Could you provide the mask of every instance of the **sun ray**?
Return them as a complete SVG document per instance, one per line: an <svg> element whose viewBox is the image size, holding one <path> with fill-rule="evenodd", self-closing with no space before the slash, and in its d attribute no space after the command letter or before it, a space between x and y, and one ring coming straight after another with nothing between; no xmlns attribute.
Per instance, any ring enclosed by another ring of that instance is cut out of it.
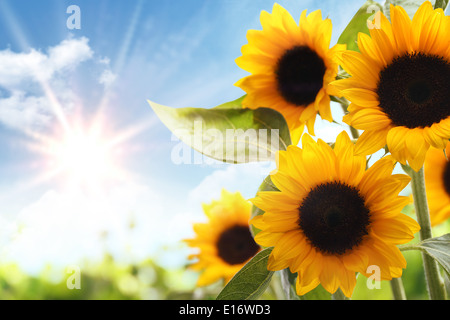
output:
<svg viewBox="0 0 450 320"><path fill-rule="evenodd" d="M12 38L16 40L21 48L25 50L29 47L29 43L13 11L9 6L7 1L0 1L0 13L2 17L9 27L9 30L12 32L13 36Z"/></svg>
<svg viewBox="0 0 450 320"><path fill-rule="evenodd" d="M134 123L123 129L115 132L108 131L104 123L110 123L104 119L107 109L111 107L109 89L105 88L92 116L88 121L84 121L82 117L73 113L67 114L67 110L61 103L49 80L38 72L40 70L29 70L48 102L48 108L56 120L53 126L53 132L38 131L31 128L18 128L28 138L22 144L25 148L39 156L42 171L25 181L21 181L17 187L10 191L10 195L21 192L49 183L63 184L67 186L78 187L86 187L92 190L106 188L108 184L128 181L134 175L119 164L117 159L121 157L119 150L129 141L153 125L155 120L153 117ZM143 1L139 1L135 8L127 31L124 38L114 65L114 73L120 73L124 66L142 9ZM5 2L0 2L1 15L8 19L11 34L17 41L20 48L24 51L30 50L29 41L14 12ZM80 114L83 113L82 99L78 97L79 101L73 101L75 105L79 107Z"/></svg>
<svg viewBox="0 0 450 320"><path fill-rule="evenodd" d="M35 74L37 82L39 83L47 99L49 100L51 109L56 117L64 128L69 131L68 123L63 109L56 96L54 92L47 81L40 76L36 70L29 70ZM10 30L13 35L13 38L17 40L22 50L25 51L30 48L29 42L26 36L17 19L15 14L12 9L8 6L7 2L1 2L0 4L1 12L3 12L3 17L7 20L9 25L11 26Z"/></svg>
<svg viewBox="0 0 450 320"><path fill-rule="evenodd" d="M114 69L116 73L121 71L125 64L126 59L130 49L132 41L137 29L137 25L141 14L144 1L143 0L139 0L134 9L133 14L129 23L128 24L128 28L125 34L122 45L121 45Z"/></svg>

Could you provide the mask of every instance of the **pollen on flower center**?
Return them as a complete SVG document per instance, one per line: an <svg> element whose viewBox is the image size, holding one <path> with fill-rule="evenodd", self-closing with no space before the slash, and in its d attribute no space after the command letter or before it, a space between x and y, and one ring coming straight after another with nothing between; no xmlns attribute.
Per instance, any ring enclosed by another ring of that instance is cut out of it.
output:
<svg viewBox="0 0 450 320"><path fill-rule="evenodd" d="M286 101L298 106L306 106L315 101L317 95L323 86L323 79L326 69L324 61L317 53L307 46L295 46L285 52L283 56L279 60L276 69L276 76L279 91Z"/></svg>
<svg viewBox="0 0 450 320"><path fill-rule="evenodd" d="M394 125L399 126L404 126L410 129L428 127L445 119L450 116L450 92L449 88L450 78L450 62L441 57L437 56L420 53L414 53L401 56L393 60L385 69L380 72L380 76L377 88L377 93L379 97L379 106L388 116Z"/></svg>
<svg viewBox="0 0 450 320"><path fill-rule="evenodd" d="M220 235L216 244L218 252L218 256L222 258L226 262L231 265L239 264L243 263L256 254L259 250L259 246L255 242L252 236L248 226L237 225L223 231L221 235Z"/></svg>
<svg viewBox="0 0 450 320"><path fill-rule="evenodd" d="M368 227L370 223L370 214L363 199L356 188L337 182L331 182L319 185L312 189L302 203L299 209L299 226L312 245L324 253L333 254L342 254L358 245L362 242L364 236L368 234Z"/></svg>

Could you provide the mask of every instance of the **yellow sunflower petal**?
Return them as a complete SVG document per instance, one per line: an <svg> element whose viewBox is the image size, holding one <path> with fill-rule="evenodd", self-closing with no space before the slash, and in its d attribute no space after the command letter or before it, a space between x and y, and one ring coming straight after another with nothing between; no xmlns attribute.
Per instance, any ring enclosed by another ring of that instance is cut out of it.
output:
<svg viewBox="0 0 450 320"><path fill-rule="evenodd" d="M404 127L395 127L388 131L386 140L388 148L391 153L397 160L403 164L406 164L407 156L405 152L405 144L406 136L408 129Z"/></svg>
<svg viewBox="0 0 450 320"><path fill-rule="evenodd" d="M320 281L318 277L313 278L309 278L298 276L296 282L296 289L297 295L301 296L316 288L320 283Z"/></svg>
<svg viewBox="0 0 450 320"><path fill-rule="evenodd" d="M342 258L342 261L346 268L355 272L361 272L361 270L366 270L368 265L368 257L366 253L362 250L353 250L352 253L344 255Z"/></svg>
<svg viewBox="0 0 450 320"><path fill-rule="evenodd" d="M375 108L378 107L379 103L377 94L374 91L362 88L350 88L342 91L342 92L349 100L358 105L363 107L371 107Z"/></svg>
<svg viewBox="0 0 450 320"><path fill-rule="evenodd" d="M339 275L339 271L342 267L340 260L334 256L324 256L323 267L322 271L319 276L320 282L324 289L333 294L336 292L340 284L340 280L338 276Z"/></svg>
<svg viewBox="0 0 450 320"><path fill-rule="evenodd" d="M287 260L275 259L275 257L272 252L272 254L269 256L267 269L271 271L277 271L285 269L289 267L289 261Z"/></svg>
<svg viewBox="0 0 450 320"><path fill-rule="evenodd" d="M275 259L283 260L287 260L295 258L298 254L299 248L298 244L301 243L304 237L297 229L284 233L282 237L277 241L273 250L272 253ZM300 248L301 250L301 245Z"/></svg>
<svg viewBox="0 0 450 320"><path fill-rule="evenodd" d="M365 130L372 130L376 131L381 130L391 125L391 121L386 115L383 111L378 108L364 108L353 114L351 122L351 125L358 129Z"/></svg>
<svg viewBox="0 0 450 320"><path fill-rule="evenodd" d="M339 268L336 271L338 275L339 283L339 287L342 291L345 296L349 298L352 296L354 289L356 285L356 275L354 271L349 270L341 264Z"/></svg>
<svg viewBox="0 0 450 320"><path fill-rule="evenodd" d="M347 133L344 131L337 137L334 149L335 154L337 159L336 164L337 175L340 181L345 182L350 185L355 185L359 183L365 171L366 163L365 157L361 156L355 156L355 148L353 143L350 139Z"/></svg>
<svg viewBox="0 0 450 320"><path fill-rule="evenodd" d="M383 51L382 53L379 48L368 34L360 32L359 34L358 32L358 46L362 54L366 56L371 59L372 62L377 65L377 66L380 70L386 66L386 60L383 55Z"/></svg>
<svg viewBox="0 0 450 320"><path fill-rule="evenodd" d="M264 247L270 247L274 246L283 235L283 233L278 233L261 231L255 236L255 242ZM255 227L257 226L255 223Z"/></svg>
<svg viewBox="0 0 450 320"><path fill-rule="evenodd" d="M378 78L378 75L375 70L377 69L375 65L368 59L358 52L352 51L346 51L341 54L341 64L344 69L351 75L359 79L363 79L367 77L366 82L376 82Z"/></svg>
<svg viewBox="0 0 450 320"><path fill-rule="evenodd" d="M384 180L390 177L394 168L395 161L391 156L386 156L373 164L365 173L360 182L359 187L363 194L368 194L374 189L378 188L377 182L380 180Z"/></svg>
<svg viewBox="0 0 450 320"><path fill-rule="evenodd" d="M420 227L417 222L413 219L405 215L401 214L392 218L386 219L378 219L372 223L373 230L379 237L391 243L396 244L401 244L406 243L413 239L414 239L414 234L420 230Z"/></svg>
<svg viewBox="0 0 450 320"><path fill-rule="evenodd" d="M391 6L391 17L394 35L398 49L399 53L403 53L411 51L411 21L408 15L404 9L400 6Z"/></svg>
<svg viewBox="0 0 450 320"><path fill-rule="evenodd" d="M220 279L227 281L252 257L261 249L255 242L250 231L249 220L252 208L250 202L244 199L239 192L229 192L223 188L220 199L214 200L208 204L203 204L204 213L209 220L205 223L197 223L193 225L195 237L191 239L185 239L184 242L190 247L197 249L197 253L189 255L189 258L198 260L189 266L193 269L200 272L200 276L198 282L199 286L208 285ZM233 236L229 235L235 235L247 242L245 246L250 249L245 254L239 253L239 260L223 253L234 249L232 245L228 248L230 241L233 242ZM261 237L264 243L268 238L273 242L277 235L267 234L265 238L263 231ZM254 222L263 229L265 225L261 218L255 218Z"/></svg>
<svg viewBox="0 0 450 320"><path fill-rule="evenodd" d="M396 160L403 164L408 163L416 171L420 169L430 145L437 148L443 148L450 137L450 119L443 108L439 117L428 116L433 107L429 104L442 105L446 103L441 97L445 96L445 88L438 84L446 81L439 80L440 76L427 64L431 61L437 65L444 65L450 61L449 39L450 31L449 17L444 15L442 8L434 10L430 2L424 2L411 20L401 6L390 5L392 23L380 12L378 27L369 29L370 35L359 33L358 38L358 46L361 52L347 51L338 56L342 66L351 76L351 78L334 81L329 85L333 94L342 96L351 102L343 121L357 129L366 130L357 145L357 152L374 153L387 142L389 150ZM438 89L432 94L433 100L423 100L414 94L418 89L413 85L415 77L412 70L417 70L428 79L437 79L425 84ZM377 138L373 137L374 132L378 134ZM367 142L368 147L364 148ZM404 68L405 72L400 71Z"/></svg>
<svg viewBox="0 0 450 320"><path fill-rule="evenodd" d="M356 284L355 272L367 275L367 267L373 264L380 266L382 279L386 280L401 274L405 266L404 259L396 245L410 241L418 228L414 220L400 214L403 207L410 202L409 197L403 197L398 195L409 182L409 176L398 174L392 175L396 159L388 155L376 162L366 171L366 156L355 156L355 146L345 131L338 136L333 149L319 138L316 142L310 135L303 135L302 148L291 146L281 153L278 163L278 171L273 175L275 183L280 186L280 191L263 192L254 205L266 210L261 217L254 218L255 226L262 228L255 238L260 245L274 247L268 265L268 270L280 270L288 267L292 273L298 273L296 287L297 293L303 295L320 284L328 291L334 293L339 287L345 295L350 297ZM340 218L353 210L362 216L353 218L357 225L343 227L340 223Z"/></svg>
<svg viewBox="0 0 450 320"><path fill-rule="evenodd" d="M397 246L388 245L383 241L379 239L376 239L378 240L374 242L374 248L383 255L388 262L391 267L404 268L406 268L406 260L402 254L401 253Z"/></svg>
<svg viewBox="0 0 450 320"><path fill-rule="evenodd" d="M444 152L444 150L440 150L432 147L428 152L425 160L424 167L426 190L430 213L430 218L432 226L438 225L450 218L450 194L448 191L448 183L445 178L450 167L448 157ZM447 143L446 154L450 149L450 143Z"/></svg>
<svg viewBox="0 0 450 320"><path fill-rule="evenodd" d="M308 15L303 10L299 26L285 8L278 4L274 4L272 13L262 12L260 18L262 30L248 30L247 35L248 43L241 48L242 56L236 59L238 66L252 74L238 81L234 84L244 90L247 94L243 102L244 107L254 109L261 107L271 108L280 112L285 118L291 133L291 140L295 146L298 142L306 124L309 134L314 135L315 120L318 112L325 120L332 121L329 96L327 94L329 82L334 80L338 71L338 66L334 56L343 49L342 44L329 49L332 29L332 25L330 19L323 19L320 10L312 12ZM305 68L313 68L311 72L314 73L314 64L309 63L311 59L316 59L318 65L323 63L326 69L324 74L321 89L315 84L311 87L305 79L298 80L293 78L280 76L281 60L289 54L298 54L298 61L305 61ZM301 86L305 90L296 90ZM314 54L317 58L311 58Z"/></svg>
<svg viewBox="0 0 450 320"><path fill-rule="evenodd" d="M381 149L386 145L386 138L389 130L383 130L373 131L367 130L369 131L364 131L358 139L356 143L355 150L356 155L367 155L372 154Z"/></svg>
<svg viewBox="0 0 450 320"><path fill-rule="evenodd" d="M298 229L298 224L297 226L298 219L298 215L294 212L280 212L276 213L266 212L264 214L264 222L269 226L263 230L269 231L274 233L287 232Z"/></svg>
<svg viewBox="0 0 450 320"><path fill-rule="evenodd" d="M440 149L444 149L447 143L448 139L443 138L437 134L435 130L433 130L433 126L431 127L426 127L423 129L424 133L423 136L427 143L436 148Z"/></svg>
<svg viewBox="0 0 450 320"><path fill-rule="evenodd" d="M294 198L289 197L289 196L282 192L260 191L255 198L249 199L253 204L260 208L264 211L291 210L297 208L298 204L297 200ZM280 204L281 203L284 205L280 206Z"/></svg>

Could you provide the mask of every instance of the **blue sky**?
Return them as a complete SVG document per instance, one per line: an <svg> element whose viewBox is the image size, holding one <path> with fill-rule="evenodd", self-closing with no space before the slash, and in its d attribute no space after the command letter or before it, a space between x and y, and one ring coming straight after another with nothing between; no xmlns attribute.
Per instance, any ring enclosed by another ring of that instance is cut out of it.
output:
<svg viewBox="0 0 450 320"><path fill-rule="evenodd" d="M274 2L267 0L222 0L118 1L4 0L0 2L0 61L0 176L0 222L3 221L0 239L3 261L17 261L30 271L37 270L48 262L62 266L76 262L83 256L98 258L104 245L120 257L143 257L152 253L156 244L172 241L191 234L191 223L203 219L201 204L219 196L221 188L242 192L247 197L253 196L259 184L271 168L270 164L230 165L176 165L171 159L171 152L178 142L156 117L147 103L147 99L172 107L211 107L239 97L244 93L232 84L247 74L234 63L246 41L247 29L260 29L259 15L262 10L271 11ZM86 124L92 123L99 113L104 119L110 136L126 136L119 146L121 166L130 173L132 178L115 183L103 195L101 201L80 193L68 194L62 185L60 176L29 183L48 169L48 159L30 146L38 142L26 132L30 131L51 136L62 129L61 121L55 114L55 100L69 123L81 114ZM287 1L278 1L298 20L302 9L314 10L319 9L334 22L332 45L363 1ZM81 12L81 30L69 30L65 24L70 15L65 12L69 5L79 5ZM341 129L336 125L329 130L318 119L318 135L333 136ZM136 219L138 226L130 236L126 227L130 217ZM104 244L100 234L107 231L109 237Z"/></svg>

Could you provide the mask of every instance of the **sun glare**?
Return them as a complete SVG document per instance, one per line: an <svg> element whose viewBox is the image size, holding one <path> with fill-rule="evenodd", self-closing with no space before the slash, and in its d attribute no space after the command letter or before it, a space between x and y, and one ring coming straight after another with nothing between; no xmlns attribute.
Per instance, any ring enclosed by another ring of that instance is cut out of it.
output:
<svg viewBox="0 0 450 320"><path fill-rule="evenodd" d="M50 136L33 133L32 136L34 141L30 146L33 150L43 155L45 165L42 174L33 182L37 184L52 180L69 187L81 187L84 189L97 190L104 189L115 183L129 179L131 175L122 168L120 163L122 151L124 147L124 142L132 135L127 132L122 132L118 134L108 134L102 126L99 120L93 122L89 128L84 125L70 126L68 130L64 130L61 132L55 132Z"/></svg>
<svg viewBox="0 0 450 320"><path fill-rule="evenodd" d="M108 147L108 143L99 136L80 131L78 131L70 134L61 141L55 144L53 152L55 164L60 170L66 174L69 179L83 183L92 183L99 182L109 177L114 171L114 167L112 161L112 150Z"/></svg>

